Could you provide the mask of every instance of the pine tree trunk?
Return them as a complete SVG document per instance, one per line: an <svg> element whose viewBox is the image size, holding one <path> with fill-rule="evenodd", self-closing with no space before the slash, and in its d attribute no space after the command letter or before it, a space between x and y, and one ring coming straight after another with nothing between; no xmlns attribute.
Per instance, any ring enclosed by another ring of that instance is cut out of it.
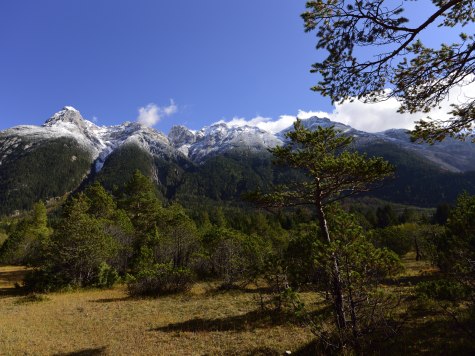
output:
<svg viewBox="0 0 475 356"><path fill-rule="evenodd" d="M418 236L414 236L414 241L416 253L416 261L420 261L422 258L420 251L418 242L417 237Z"/></svg>
<svg viewBox="0 0 475 356"><path fill-rule="evenodd" d="M336 325L339 330L346 328L346 324L344 308L344 301L343 296L341 276L340 272L338 259L336 255L332 253L333 264L332 269L332 288L334 301L334 305L336 317ZM317 208L318 217L320 228L328 244L330 244L331 240L326 218L321 201L317 200L316 204Z"/></svg>
<svg viewBox="0 0 475 356"><path fill-rule="evenodd" d="M353 290L351 282L350 273L348 266L349 266L349 262L347 259L344 264L347 266L346 271L346 282L348 290L348 301L351 319L352 326L353 340L353 344L355 351L360 351L360 346L358 338L358 329L357 331L358 323L356 313L356 305L353 296Z"/></svg>

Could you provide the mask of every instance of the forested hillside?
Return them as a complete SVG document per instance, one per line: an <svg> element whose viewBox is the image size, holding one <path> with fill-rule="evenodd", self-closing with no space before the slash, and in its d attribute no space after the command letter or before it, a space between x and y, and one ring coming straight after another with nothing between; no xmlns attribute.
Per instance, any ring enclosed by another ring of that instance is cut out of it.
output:
<svg viewBox="0 0 475 356"><path fill-rule="evenodd" d="M92 168L92 158L89 152L85 151L75 140L64 138L58 138L47 142L37 143L23 140L15 152L2 161L0 168L0 215L9 214L16 210L30 210L36 201L61 196L76 189L88 176ZM26 151L25 146L30 148Z"/></svg>

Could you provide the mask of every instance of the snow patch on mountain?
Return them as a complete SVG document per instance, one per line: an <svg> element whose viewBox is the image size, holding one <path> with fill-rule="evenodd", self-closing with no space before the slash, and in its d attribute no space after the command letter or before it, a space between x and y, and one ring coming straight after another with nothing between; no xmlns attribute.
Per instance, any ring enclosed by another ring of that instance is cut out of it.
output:
<svg viewBox="0 0 475 356"><path fill-rule="evenodd" d="M265 130L256 126L226 123L221 121L197 131L191 130L181 125L172 127L168 135L136 122L127 122L114 126L99 126L83 118L77 109L67 106L47 120L43 126L32 126L26 125L14 127L0 132L0 164L14 152L20 150L26 151L34 148L37 143L50 139L64 137L72 138L88 151L94 161L96 171L101 170L108 156L121 146L127 144L136 144L154 156L170 160L179 158L192 161L199 164L210 157L231 151L264 152L269 148L284 144L288 140L285 134L294 128L291 126L277 133ZM344 133L355 137L357 146L376 143L391 143L429 159L440 166L451 171L464 171L472 169L475 165L475 144L459 142L449 138L435 145L417 144L411 141L408 131L401 129L394 129L376 133L372 133L356 130L347 125L314 116L301 121L306 128L313 130L319 127L334 127Z"/></svg>
<svg viewBox="0 0 475 356"><path fill-rule="evenodd" d="M192 161L201 162L208 157L228 151L235 150L246 150L255 152L260 151L265 151L267 148L282 144L282 140L271 133L257 127L229 125L223 122L220 122L204 128L200 131L194 132L183 126L174 126L169 133L168 137L172 146L189 157Z"/></svg>

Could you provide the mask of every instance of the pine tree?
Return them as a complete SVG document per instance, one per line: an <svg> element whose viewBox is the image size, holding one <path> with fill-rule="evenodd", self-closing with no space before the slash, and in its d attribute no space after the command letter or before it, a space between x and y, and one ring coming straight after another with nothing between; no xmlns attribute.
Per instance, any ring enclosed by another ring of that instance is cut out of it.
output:
<svg viewBox="0 0 475 356"><path fill-rule="evenodd" d="M294 123L294 130L285 134L290 141L287 145L276 147L270 150L274 155L276 163L286 165L303 171L308 179L304 182L277 187L275 192L268 194L255 193L253 199L265 206L278 208L305 205L311 205L316 209L318 223L325 242L328 246L332 246L333 241L328 224L327 213L327 207L332 203L357 193L371 189L374 184L391 175L393 171L392 166L381 158L369 158L359 153L347 150L354 139L348 136L344 136L332 127L319 127L314 131L307 130L299 119ZM331 278L333 302L336 326L339 330L347 328L344 301L342 275L340 269L340 262L337 255L333 253L332 258Z"/></svg>

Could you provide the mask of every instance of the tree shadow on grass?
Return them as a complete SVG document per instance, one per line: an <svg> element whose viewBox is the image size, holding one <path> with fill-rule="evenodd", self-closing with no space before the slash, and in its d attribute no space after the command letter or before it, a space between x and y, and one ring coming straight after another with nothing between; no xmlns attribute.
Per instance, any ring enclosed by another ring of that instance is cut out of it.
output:
<svg viewBox="0 0 475 356"><path fill-rule="evenodd" d="M412 355L455 355L459 356L472 355L475 348L475 341L456 327L448 320L435 320L423 322L412 322L407 325L396 335L389 339L384 335L377 332L366 336L360 341L362 347L361 354L378 355L383 354L387 356ZM341 355L340 351L331 348L321 340L316 339L291 353L294 355Z"/></svg>
<svg viewBox="0 0 475 356"><path fill-rule="evenodd" d="M25 295L25 292L20 288L0 288L0 299L11 297L16 297Z"/></svg>
<svg viewBox="0 0 475 356"><path fill-rule="evenodd" d="M242 356L279 356L283 353L276 349L269 347L264 347L259 347L250 348L243 350L238 348L236 349L229 349L224 351L225 356L226 355L237 356L237 355Z"/></svg>
<svg viewBox="0 0 475 356"><path fill-rule="evenodd" d="M290 314L255 310L242 315L230 316L229 317L213 319L197 318L178 323L170 324L169 325L152 329L153 331L170 332L192 332L207 331L211 332L216 331L245 331L292 323L296 323L295 317Z"/></svg>
<svg viewBox="0 0 475 356"><path fill-rule="evenodd" d="M384 280L383 284L390 286L412 286L416 285L421 282L432 281L440 278L440 274L430 273L426 274L411 276L407 276Z"/></svg>
<svg viewBox="0 0 475 356"><path fill-rule="evenodd" d="M435 355L473 355L475 348L475 340L466 333L457 325L453 321L446 319L441 320L437 320L412 322L402 329L400 333L393 339L388 342L379 342L379 349L384 350L387 355L416 354Z"/></svg>
<svg viewBox="0 0 475 356"><path fill-rule="evenodd" d="M107 346L102 347L85 349L77 351L67 353L63 353L55 354L55 356L92 356L105 355L106 347Z"/></svg>
<svg viewBox="0 0 475 356"><path fill-rule="evenodd" d="M1 270L0 273L0 285L3 287L0 287L0 299L3 298L15 296L20 296L25 294L22 288L18 288L14 285L21 282L28 270L13 270L9 271Z"/></svg>

